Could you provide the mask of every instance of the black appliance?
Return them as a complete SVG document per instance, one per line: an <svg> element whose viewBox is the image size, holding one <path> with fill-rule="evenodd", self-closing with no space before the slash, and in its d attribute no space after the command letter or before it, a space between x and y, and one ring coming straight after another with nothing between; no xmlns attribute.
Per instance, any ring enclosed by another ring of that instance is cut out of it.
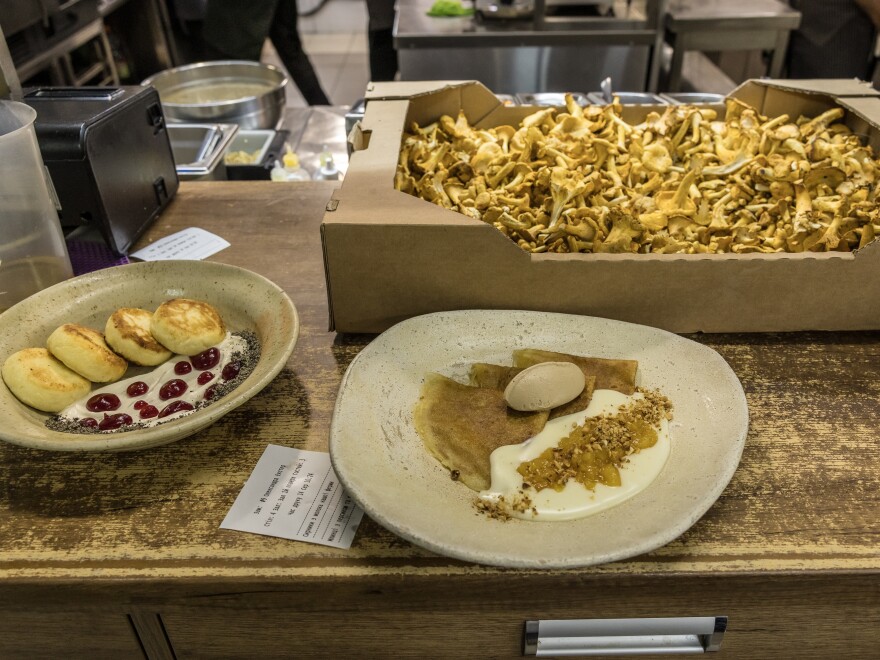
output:
<svg viewBox="0 0 880 660"><path fill-rule="evenodd" d="M98 230L114 253L124 255L169 202L178 189L178 178L158 93L153 87L122 86L118 87L50 87L25 90L23 101L37 111L35 128L43 160L49 171L61 206L61 225L66 228L90 225Z"/></svg>

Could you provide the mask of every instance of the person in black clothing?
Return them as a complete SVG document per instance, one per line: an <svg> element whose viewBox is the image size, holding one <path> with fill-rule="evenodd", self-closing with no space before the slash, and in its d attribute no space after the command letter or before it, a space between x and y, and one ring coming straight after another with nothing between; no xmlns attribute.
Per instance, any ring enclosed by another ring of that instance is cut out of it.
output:
<svg viewBox="0 0 880 660"><path fill-rule="evenodd" d="M366 0L368 15L368 36L370 75L372 81L394 81L398 69L398 58L393 43L394 0Z"/></svg>
<svg viewBox="0 0 880 660"><path fill-rule="evenodd" d="M309 105L329 105L330 102L323 89L311 62L303 49L297 26L297 8L295 0L208 0L203 29L203 37L208 56L212 59L237 59L259 61L263 44L266 38L270 39L291 78Z"/></svg>
<svg viewBox="0 0 880 660"><path fill-rule="evenodd" d="M788 77L800 79L807 78L857 78L871 81L874 65L874 46L876 38L876 29L867 11L876 3L872 0L790 0L790 5L802 13L801 25L791 35L788 53Z"/></svg>

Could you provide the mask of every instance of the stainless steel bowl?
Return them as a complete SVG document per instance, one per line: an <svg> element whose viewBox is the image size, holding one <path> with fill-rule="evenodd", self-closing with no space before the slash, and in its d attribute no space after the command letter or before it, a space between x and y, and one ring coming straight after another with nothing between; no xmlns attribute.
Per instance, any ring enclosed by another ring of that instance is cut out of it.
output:
<svg viewBox="0 0 880 660"><path fill-rule="evenodd" d="M285 86L288 80L284 73L275 67L257 62L232 60L223 60L197 63L166 70L147 78L140 84L154 86L158 91L166 117L169 122L188 123L234 123L245 129L273 129L277 127L285 104Z"/></svg>

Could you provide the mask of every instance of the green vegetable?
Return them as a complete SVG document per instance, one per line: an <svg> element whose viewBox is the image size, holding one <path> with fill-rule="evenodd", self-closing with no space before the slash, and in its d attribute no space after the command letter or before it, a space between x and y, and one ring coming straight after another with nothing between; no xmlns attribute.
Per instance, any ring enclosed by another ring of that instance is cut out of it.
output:
<svg viewBox="0 0 880 660"><path fill-rule="evenodd" d="M460 0L437 0L426 14L433 17L445 17L468 16L474 14L474 9L463 7Z"/></svg>

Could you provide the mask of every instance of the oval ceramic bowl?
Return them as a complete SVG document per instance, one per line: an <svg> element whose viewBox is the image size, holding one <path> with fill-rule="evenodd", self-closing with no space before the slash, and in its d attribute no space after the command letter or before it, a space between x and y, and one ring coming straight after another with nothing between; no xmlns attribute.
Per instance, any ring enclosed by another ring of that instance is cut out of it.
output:
<svg viewBox="0 0 880 660"><path fill-rule="evenodd" d="M391 328L366 347L351 364L342 382L331 427L330 450L334 469L350 495L376 521L406 539L437 553L473 562L512 567L549 568L579 567L618 560L648 552L668 543L693 525L719 497L738 465L748 429L748 410L741 384L722 357L709 348L666 331L618 321L561 314L517 311L459 311L426 315L405 321ZM477 513L473 505L476 493L450 478L449 472L427 452L413 426L413 412L425 375L434 371L466 383L469 365L475 361L511 365L513 349L534 348L587 356L638 359L637 385L659 390L673 402L674 418L670 424L672 451L661 473L646 489L618 505L585 518L563 522L499 521Z"/></svg>
<svg viewBox="0 0 880 660"><path fill-rule="evenodd" d="M59 451L116 451L141 449L165 444L188 436L206 427L259 392L281 371L293 350L299 333L299 319L295 307L283 290L262 276L238 267L203 261L158 261L132 264L101 270L68 280L31 296L0 315L0 364L13 353L25 347L44 346L48 336L59 325L69 322L77 323L102 331L108 317L119 307L141 307L152 311L165 300L182 297L204 300L216 306L230 331L254 331L259 339L261 354L253 372L234 390L214 403L192 413L152 427L108 433L85 434L65 433L48 429L44 423L49 416L20 403L0 380L0 439L30 448Z"/></svg>

